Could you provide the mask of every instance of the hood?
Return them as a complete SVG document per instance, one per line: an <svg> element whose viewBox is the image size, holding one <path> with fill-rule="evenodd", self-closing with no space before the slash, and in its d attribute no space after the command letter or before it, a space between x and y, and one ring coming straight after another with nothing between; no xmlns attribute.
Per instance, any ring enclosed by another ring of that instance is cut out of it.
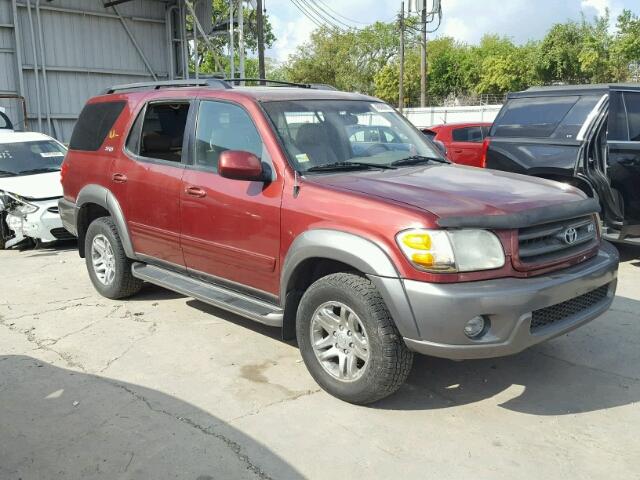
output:
<svg viewBox="0 0 640 480"><path fill-rule="evenodd" d="M433 165L435 166L405 167L394 170L352 172L335 174L307 176L307 180L317 183L371 195L410 205L432 213L440 218L470 216L501 215L517 214L526 210L556 206L585 199L585 195L574 187L538 178L499 171L453 165Z"/></svg>
<svg viewBox="0 0 640 480"><path fill-rule="evenodd" d="M63 193L63 189L60 180L60 172L48 172L43 174L26 175L11 177L0 177L0 190L18 195L27 199L31 199L36 200L49 198L62 197Z"/></svg>

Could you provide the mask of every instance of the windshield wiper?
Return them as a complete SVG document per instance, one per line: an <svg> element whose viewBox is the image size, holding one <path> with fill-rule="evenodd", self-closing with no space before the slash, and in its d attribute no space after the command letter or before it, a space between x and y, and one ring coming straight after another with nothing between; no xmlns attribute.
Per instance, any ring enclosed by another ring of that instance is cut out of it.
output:
<svg viewBox="0 0 640 480"><path fill-rule="evenodd" d="M367 169L377 168L382 169L395 169L395 167L387 165L362 162L343 161L343 162L327 163L311 167L306 170L306 172L328 171L337 170Z"/></svg>
<svg viewBox="0 0 640 480"><path fill-rule="evenodd" d="M408 157L395 161L390 164L393 166L400 166L417 165L427 163L435 162L439 163L448 164L449 162L445 159L437 157L429 157L417 155L412 156Z"/></svg>
<svg viewBox="0 0 640 480"><path fill-rule="evenodd" d="M49 167L47 168L40 168L21 171L19 174L21 175L26 174L33 174L42 173L57 172L61 170L58 168Z"/></svg>

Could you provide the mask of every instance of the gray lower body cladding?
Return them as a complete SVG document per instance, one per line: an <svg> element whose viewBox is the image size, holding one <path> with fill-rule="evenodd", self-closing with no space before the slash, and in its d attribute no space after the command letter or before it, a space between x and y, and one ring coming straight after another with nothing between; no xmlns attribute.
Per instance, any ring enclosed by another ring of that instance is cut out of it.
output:
<svg viewBox="0 0 640 480"><path fill-rule="evenodd" d="M598 317L608 309L615 295L619 255L611 244L604 242L597 256L573 267L541 276L520 279L508 278L456 284L437 284L398 279L404 288L404 298L396 299L389 308L409 348L418 353L445 358L458 359L490 358L517 353L531 346L570 331ZM490 325L483 335L476 339L470 339L464 333L464 325L475 316L484 316ZM412 319L396 317L395 315L406 315L409 307L413 315ZM536 321L532 327L532 318L543 319Z"/></svg>

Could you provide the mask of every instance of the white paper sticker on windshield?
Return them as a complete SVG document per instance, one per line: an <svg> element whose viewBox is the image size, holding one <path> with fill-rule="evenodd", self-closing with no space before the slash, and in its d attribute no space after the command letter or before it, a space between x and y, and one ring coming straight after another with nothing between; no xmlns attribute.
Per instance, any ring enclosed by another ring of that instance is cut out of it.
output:
<svg viewBox="0 0 640 480"><path fill-rule="evenodd" d="M300 154L297 154L296 156L296 160L300 163L307 163L310 161L308 155L304 153Z"/></svg>
<svg viewBox="0 0 640 480"><path fill-rule="evenodd" d="M64 153L60 152L41 152L40 154L42 158L60 157L64 157Z"/></svg>
<svg viewBox="0 0 640 480"><path fill-rule="evenodd" d="M381 113L385 113L394 112L393 108L389 105L384 103L372 103L371 105L374 110Z"/></svg>

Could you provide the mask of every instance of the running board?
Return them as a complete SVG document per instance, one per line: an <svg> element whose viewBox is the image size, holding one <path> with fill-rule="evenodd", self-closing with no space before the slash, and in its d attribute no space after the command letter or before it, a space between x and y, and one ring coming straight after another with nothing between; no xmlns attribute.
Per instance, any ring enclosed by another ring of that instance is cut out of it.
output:
<svg viewBox="0 0 640 480"><path fill-rule="evenodd" d="M137 262L132 264L132 273L134 277L142 280L197 299L203 302L270 326L282 327L284 311L276 305L228 289L217 285L210 284L183 274L159 267Z"/></svg>

